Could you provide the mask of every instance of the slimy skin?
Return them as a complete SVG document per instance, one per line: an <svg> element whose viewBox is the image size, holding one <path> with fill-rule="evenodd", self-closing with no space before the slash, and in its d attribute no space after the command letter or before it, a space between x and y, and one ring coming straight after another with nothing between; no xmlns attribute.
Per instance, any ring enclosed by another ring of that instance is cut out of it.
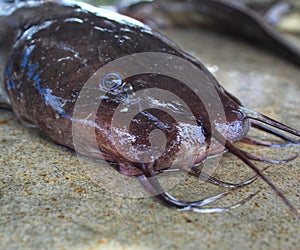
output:
<svg viewBox="0 0 300 250"><path fill-rule="evenodd" d="M5 86L11 107L20 120L29 125L39 127L55 142L62 145L73 149L72 127L72 115L75 103L80 91L91 75L104 65L120 57L143 52L160 52L178 56L195 64L205 77L199 83L199 90L206 91L206 85L212 80L224 106L227 120L219 126L225 127L226 136L232 142L243 138L249 129L249 123L239 109L237 104L215 80L202 64L182 51L170 41L159 33L142 24L110 12L98 9L96 14L84 11L79 7L50 3L18 9L6 20L19 20L24 16L29 19L24 20L24 25L18 25L17 36L11 44L10 53L5 72ZM110 139L111 118L114 111L121 102L126 90L122 90L119 95L109 95L108 99L101 103L106 106L97 115L96 124L103 129L100 130L95 126L99 149L106 154L109 159L119 162L119 155L114 155L115 151ZM183 99L191 98L187 90L173 87L180 86L180 82L161 75L142 75L126 79L136 92L142 88L160 88L170 90ZM172 142L178 130L171 117L163 122L172 127L167 129L172 131L168 143L173 145L172 150L169 148L163 157L162 168L171 167L166 163L176 161L178 166L182 165L182 155L176 156L175 151L180 151L176 147L185 144L192 146L191 154L197 155L201 152L198 163L203 160L208 146L203 139L195 140L194 145L182 138L177 144ZM145 127L140 125L153 123L148 113L143 113L133 125L136 136L142 145L147 144L147 140L144 136ZM195 99L186 100L198 115L198 119L207 124L205 108ZM198 130L194 120L187 120L180 125L185 127L186 137L192 136ZM165 115L161 113L153 114L153 110L152 114L161 124ZM31 15L35 15L40 12L41 18L37 20L32 19ZM92 149L85 152L86 156L101 157L89 154ZM130 175L141 174L139 169L137 173L126 173ZM160 125L153 125L149 132ZM58 13L49 17L46 13ZM199 138L204 137L199 130ZM185 112L178 107L178 112ZM24 15L24 11L29 13ZM234 131L229 129L234 127Z"/></svg>

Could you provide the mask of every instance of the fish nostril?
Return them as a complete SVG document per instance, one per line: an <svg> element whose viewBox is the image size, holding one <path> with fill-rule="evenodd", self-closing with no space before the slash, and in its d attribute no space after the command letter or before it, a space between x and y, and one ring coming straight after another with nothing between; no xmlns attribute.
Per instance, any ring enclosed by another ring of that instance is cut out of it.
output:
<svg viewBox="0 0 300 250"><path fill-rule="evenodd" d="M203 135L207 136L211 136L211 132L208 127L205 126L207 125L203 124L205 123L197 119L196 121L199 127L201 127L201 128Z"/></svg>

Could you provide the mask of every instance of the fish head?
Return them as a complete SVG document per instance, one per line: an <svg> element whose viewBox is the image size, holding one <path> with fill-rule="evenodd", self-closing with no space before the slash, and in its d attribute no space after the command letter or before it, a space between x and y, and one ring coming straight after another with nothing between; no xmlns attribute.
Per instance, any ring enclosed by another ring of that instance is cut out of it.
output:
<svg viewBox="0 0 300 250"><path fill-rule="evenodd" d="M202 163L209 157L213 157L221 154L226 151L224 145L214 138L213 129L217 130L228 140L232 142L240 140L248 131L249 125L243 113L239 111L237 103L225 94L217 90L218 100L211 100L208 104L192 91L178 80L158 74L143 74L123 79L118 72L112 72L98 81L102 92L90 91L89 98L95 93L97 101L96 112L92 117L95 125L92 132L94 136L94 145L102 154L104 159L116 162L123 167L119 170L126 175L138 175L142 173L139 167L143 164L154 164L157 171L168 169L186 169ZM84 138L90 138L86 129L81 129ZM89 99L85 108L93 102Z"/></svg>

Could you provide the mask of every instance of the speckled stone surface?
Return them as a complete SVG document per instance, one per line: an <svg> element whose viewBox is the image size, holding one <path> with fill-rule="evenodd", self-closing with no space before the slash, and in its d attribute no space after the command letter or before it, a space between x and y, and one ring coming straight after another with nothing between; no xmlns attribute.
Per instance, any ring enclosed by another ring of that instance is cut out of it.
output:
<svg viewBox="0 0 300 250"><path fill-rule="evenodd" d="M243 206L223 214L199 214L177 211L164 206L153 198L128 198L116 195L113 190L108 191L100 184L96 184L74 153L54 144L38 130L25 127L11 114L0 111L0 249L196 249L300 249L299 222L269 187L260 180L247 187L230 195L214 205L232 204L259 190L259 194ZM248 107L261 112L300 130L300 78L299 69L262 50L229 37L203 30L191 29L166 31L167 35L188 51L196 56L212 68L223 86L236 96ZM265 172L285 194L297 208L300 208L300 178L299 173L300 157L286 164L273 166ZM192 198L205 197L224 190L204 183L193 177L189 177L182 181L170 191L176 197ZM237 182L252 176L251 171L234 157L227 154L223 158L215 174L219 178ZM300 152L298 147L270 150L254 147L245 147L252 152L277 159L286 158Z"/></svg>

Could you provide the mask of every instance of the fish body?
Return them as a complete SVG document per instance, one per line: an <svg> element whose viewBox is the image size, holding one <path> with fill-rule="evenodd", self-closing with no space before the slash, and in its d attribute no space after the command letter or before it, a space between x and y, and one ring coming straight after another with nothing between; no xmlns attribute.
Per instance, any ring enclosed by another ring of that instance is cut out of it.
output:
<svg viewBox="0 0 300 250"><path fill-rule="evenodd" d="M151 28L131 19L104 10L94 9L89 12L81 7L70 4L45 3L32 6L23 5L4 20L9 23L12 19L18 24L9 29L16 35L12 38L9 49L3 83L8 99L7 103L22 122L30 126L40 127L54 142L73 149L72 123L77 121L72 117L74 106L80 92L84 85L97 69L114 60L134 53L151 52L159 52L177 56L189 61L198 67L204 76L199 85L199 91L204 91L208 82L212 81L220 94L222 102L226 103L226 121L218 126L225 128L231 141L236 141L245 136L249 127L248 121L244 121L244 115L238 111L238 106L235 99L223 89L201 63L182 51L173 43ZM199 139L195 138L193 143L185 139L182 135L178 135L178 124L166 127L164 132L170 134L169 143L170 147L161 158L160 168L170 168L170 162L174 163L174 167L185 164L184 159L197 156L196 163L201 163L207 155L207 145L201 132L193 120L186 119L181 125L186 137L190 138L199 130ZM107 101L102 101L103 109L97 115L96 124L92 125L96 130L98 146L102 153L99 153L97 148L90 148L85 144L81 153L91 157L102 158L103 153L108 160L124 163L119 159L120 155L115 155L114 146L110 140L111 116L126 94L126 89L118 95L111 95ZM155 87L169 89L176 92L174 86L179 83L172 79L158 75L132 77L128 80L135 91L142 88ZM142 145L148 145L144 132L145 128L140 125L154 122L171 124L172 119L163 121L163 114L152 114L154 118L148 113L141 115L136 123L135 136ZM206 115L195 99L191 105L199 115L199 120L204 120ZM122 172L128 175L136 175L142 172L138 169L126 173L126 167ZM184 97L184 88L175 94ZM153 125L149 133L160 125ZM178 107L177 112L186 112ZM180 137L175 144L174 137Z"/></svg>

